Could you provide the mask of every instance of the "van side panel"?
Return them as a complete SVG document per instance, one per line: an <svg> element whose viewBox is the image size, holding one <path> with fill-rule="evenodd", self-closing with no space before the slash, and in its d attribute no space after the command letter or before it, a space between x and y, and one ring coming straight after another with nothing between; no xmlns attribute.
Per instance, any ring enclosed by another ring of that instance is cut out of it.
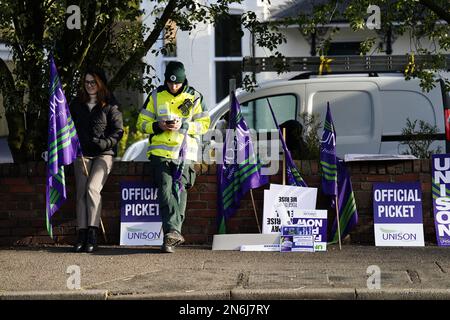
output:
<svg viewBox="0 0 450 320"><path fill-rule="evenodd" d="M445 130L443 105L441 92L436 88L427 93L422 91L417 80L407 81L403 79L397 79L396 83L389 87L383 86L385 89L380 92L382 104L382 110L383 127L381 148L379 153L402 154L409 151L408 147L399 143L404 139L402 136L402 129L406 128L407 118L412 122L418 119L415 130L419 130L419 121L421 120L437 128L437 133L434 137L435 140L430 148L436 151L440 148L440 152L445 152L445 143L444 138Z"/></svg>
<svg viewBox="0 0 450 320"><path fill-rule="evenodd" d="M336 131L336 148L338 156L342 157L348 153L378 153L381 142L381 130L380 126L381 118L379 92L378 87L373 83L369 81L347 82L330 82L307 84L307 112L319 114L318 115L323 127L326 112L327 102L329 102ZM321 137L323 128L318 136Z"/></svg>

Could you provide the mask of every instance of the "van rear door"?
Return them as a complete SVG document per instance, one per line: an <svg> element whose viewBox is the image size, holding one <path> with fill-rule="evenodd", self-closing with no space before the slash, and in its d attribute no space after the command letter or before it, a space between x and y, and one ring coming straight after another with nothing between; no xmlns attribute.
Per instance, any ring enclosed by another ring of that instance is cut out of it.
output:
<svg viewBox="0 0 450 320"><path fill-rule="evenodd" d="M400 142L414 137L402 136L402 129L406 127L408 118L411 122L418 120L416 124L416 132L419 128L419 121L421 120L432 126L437 128L437 133L429 138L434 141L428 149L437 151L439 147L441 152L445 152L445 134L444 111L442 92L438 86L428 92L424 92L420 87L420 83L418 79L412 79L407 81L402 78L391 78L383 78L380 82L380 95L382 104L382 118L383 124L382 141L380 153L395 153L402 154L410 151L406 145L401 145Z"/></svg>
<svg viewBox="0 0 450 320"><path fill-rule="evenodd" d="M366 78L360 78L362 81L350 81L335 79L321 79L321 81L313 82L306 85L306 107L305 111L311 114L315 113L318 114L323 126L325 118L327 105L329 101L336 132L336 149L338 156L343 158L345 154L353 153L368 154L378 154L380 149L381 139L381 119L379 90L377 85ZM321 137L322 133L321 131L318 136Z"/></svg>

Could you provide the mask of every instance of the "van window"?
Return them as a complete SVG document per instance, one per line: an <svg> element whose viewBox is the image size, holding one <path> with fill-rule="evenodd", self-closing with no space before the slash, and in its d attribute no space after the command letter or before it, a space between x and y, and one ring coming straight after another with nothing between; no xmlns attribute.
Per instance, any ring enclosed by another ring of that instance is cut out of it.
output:
<svg viewBox="0 0 450 320"><path fill-rule="evenodd" d="M381 97L381 103L383 110L383 135L389 134L394 135L400 135L403 128L406 128L407 117L412 121L419 119L427 122L432 126L436 125L436 115L434 111L432 103L425 96L418 92L408 91L384 91Z"/></svg>
<svg viewBox="0 0 450 320"><path fill-rule="evenodd" d="M312 112L319 114L319 118L323 126L325 119L327 107L327 102L329 102L337 136L370 136L373 130L373 104L368 92L354 90L356 91L322 91L316 92L313 96L313 108Z"/></svg>
<svg viewBox="0 0 450 320"><path fill-rule="evenodd" d="M296 119L297 101L296 95L292 94L285 94L283 95L266 97L242 103L241 106L241 111L249 127L253 129L276 129L276 127L268 105L267 99L269 99L271 105L274 111L277 121L279 125L288 120Z"/></svg>

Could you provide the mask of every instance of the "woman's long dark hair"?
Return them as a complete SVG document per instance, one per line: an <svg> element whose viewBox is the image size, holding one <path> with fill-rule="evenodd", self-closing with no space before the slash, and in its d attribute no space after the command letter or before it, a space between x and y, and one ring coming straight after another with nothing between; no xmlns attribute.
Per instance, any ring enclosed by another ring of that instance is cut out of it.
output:
<svg viewBox="0 0 450 320"><path fill-rule="evenodd" d="M97 84L97 102L103 107L104 107L110 103L111 98L111 94L109 90L106 85L97 74L88 72L86 73L85 73L81 80L82 83L81 88L79 94L79 98L82 103L88 103L90 100L89 94L87 92L85 88L85 83L86 75L91 74L89 75L93 76Z"/></svg>

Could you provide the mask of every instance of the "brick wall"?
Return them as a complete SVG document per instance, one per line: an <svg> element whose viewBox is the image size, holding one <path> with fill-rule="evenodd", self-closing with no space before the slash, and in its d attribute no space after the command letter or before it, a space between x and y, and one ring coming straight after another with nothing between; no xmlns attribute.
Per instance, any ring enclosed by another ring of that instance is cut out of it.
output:
<svg viewBox="0 0 450 320"><path fill-rule="evenodd" d="M25 164L0 164L0 245L18 245L55 243L48 237L45 227L45 162L36 162ZM359 224L351 234L351 243L374 244L372 208L372 183L377 182L394 182L421 181L423 196L423 211L425 238L426 243L436 243L431 196L431 164L429 160L406 161L358 162L346 164L351 173L359 217ZM189 192L186 219L183 231L188 244L211 244L213 236L216 232L216 195L217 191L215 166L199 166L196 184ZM120 197L119 182L148 180L150 171L147 162L116 162L102 193L103 197L102 219L107 233L108 243L119 244L120 218ZM68 199L53 219L55 242L63 244L75 242L76 225L75 202L75 184L72 165L66 168L66 180ZM241 203L241 208L234 217L228 221L228 233L258 233L258 230L249 193ZM297 163L309 187L321 187L317 161L302 161ZM263 187L254 191L259 222L262 223ZM327 209L327 200L319 191L317 209ZM281 183L281 176L271 176L271 183ZM333 212L329 209L329 220L335 219Z"/></svg>

